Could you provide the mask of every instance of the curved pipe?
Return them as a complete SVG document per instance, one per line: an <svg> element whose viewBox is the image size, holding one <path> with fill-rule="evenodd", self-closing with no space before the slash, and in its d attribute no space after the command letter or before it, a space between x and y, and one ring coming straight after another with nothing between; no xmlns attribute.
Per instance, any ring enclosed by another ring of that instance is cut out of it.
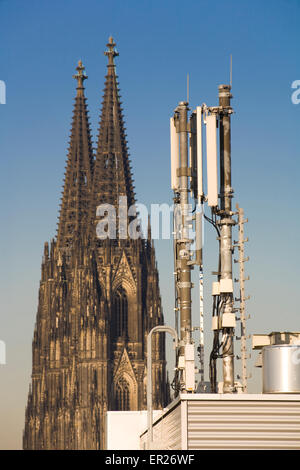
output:
<svg viewBox="0 0 300 470"><path fill-rule="evenodd" d="M152 393L152 337L153 333L158 332L166 332L170 333L173 337L175 341L175 349L178 345L178 337L177 333L175 329L169 326L162 325L158 325L150 330L148 334L147 341L147 423L148 431L147 435L148 441L148 451L151 447L151 444L153 440L153 415L152 404L153 400Z"/></svg>

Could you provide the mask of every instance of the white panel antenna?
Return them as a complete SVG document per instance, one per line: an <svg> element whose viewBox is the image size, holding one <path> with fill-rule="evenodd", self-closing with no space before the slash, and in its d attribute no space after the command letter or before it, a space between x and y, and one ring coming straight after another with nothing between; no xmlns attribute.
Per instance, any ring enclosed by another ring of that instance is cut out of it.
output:
<svg viewBox="0 0 300 470"><path fill-rule="evenodd" d="M202 258L203 238L203 233L202 235L203 229L203 212L198 212L197 210L196 215L195 229L196 233L195 242L196 260L196 264L200 266L202 265Z"/></svg>
<svg viewBox="0 0 300 470"><path fill-rule="evenodd" d="M203 165L202 142L202 110L201 106L198 106L197 109L196 113L197 141L197 191L199 203L203 195Z"/></svg>
<svg viewBox="0 0 300 470"><path fill-rule="evenodd" d="M216 114L211 114L206 116L206 135L207 157L207 192L208 206L212 207L216 207L218 204L218 179L217 156L217 139Z"/></svg>
<svg viewBox="0 0 300 470"><path fill-rule="evenodd" d="M190 153L190 161L189 165L191 169L192 173L191 184L191 188L193 195L193 196L196 200L197 196L197 138L196 117L196 113L192 113L190 120L190 145L189 149Z"/></svg>
<svg viewBox="0 0 300 470"><path fill-rule="evenodd" d="M179 188L179 178L177 175L177 169L179 168L180 160L179 162L180 157L179 148L179 133L176 132L175 121L174 123L174 118L170 118L170 132L171 154L171 186L172 190L177 191Z"/></svg>

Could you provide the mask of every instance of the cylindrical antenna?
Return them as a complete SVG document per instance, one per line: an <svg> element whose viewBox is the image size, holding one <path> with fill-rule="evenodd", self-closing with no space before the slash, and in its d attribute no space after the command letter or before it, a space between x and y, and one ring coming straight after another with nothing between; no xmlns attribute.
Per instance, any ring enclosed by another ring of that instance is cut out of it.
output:
<svg viewBox="0 0 300 470"><path fill-rule="evenodd" d="M187 74L187 103L189 103L189 74Z"/></svg>
<svg viewBox="0 0 300 470"><path fill-rule="evenodd" d="M177 191L178 191L179 187L179 179L177 175L177 168L178 170L180 164L179 149L179 133L176 132L175 122L174 121L174 117L170 118L170 132L171 154L171 186L172 190Z"/></svg>
<svg viewBox="0 0 300 470"><path fill-rule="evenodd" d="M218 181L217 158L217 135L216 118L216 114L209 114L206 119L206 135L207 157L207 190L208 206L212 207L216 207L218 204Z"/></svg>
<svg viewBox="0 0 300 470"><path fill-rule="evenodd" d="M230 87L232 87L232 53L230 56Z"/></svg>

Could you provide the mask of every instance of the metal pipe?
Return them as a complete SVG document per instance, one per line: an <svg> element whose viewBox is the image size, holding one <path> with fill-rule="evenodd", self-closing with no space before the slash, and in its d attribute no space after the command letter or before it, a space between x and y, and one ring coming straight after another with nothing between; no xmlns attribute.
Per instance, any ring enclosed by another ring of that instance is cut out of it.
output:
<svg viewBox="0 0 300 470"><path fill-rule="evenodd" d="M219 223L220 227L220 257L221 259L220 280L232 280L232 227L235 223L232 218L231 202L233 191L231 185L231 138L230 117L232 110L230 101L232 96L230 85L219 85L220 133L220 219ZM234 390L234 355L233 342L234 328L223 328L223 338L227 338L224 342L222 354L223 354L223 393L232 393ZM221 297L223 314L233 314L233 292L222 292Z"/></svg>
<svg viewBox="0 0 300 470"><path fill-rule="evenodd" d="M152 405L153 401L152 386L152 337L153 333L158 332L167 332L171 334L174 338L175 344L175 349L178 345L178 336L176 331L171 327L164 325L158 325L150 330L148 334L147 341L147 420L148 436L147 434L148 442L148 451L151 447L151 444L153 440L153 414Z"/></svg>
<svg viewBox="0 0 300 470"><path fill-rule="evenodd" d="M188 214L189 192L188 177L189 173L188 162L188 129L187 122L188 102L180 102L177 108L179 122L180 144L180 186L179 190L180 196L181 220L181 237L178 241L179 247L179 253L178 251L180 273L179 286L180 308L180 339L183 344L187 344L190 342L191 322L191 268L189 263L190 259L190 247Z"/></svg>

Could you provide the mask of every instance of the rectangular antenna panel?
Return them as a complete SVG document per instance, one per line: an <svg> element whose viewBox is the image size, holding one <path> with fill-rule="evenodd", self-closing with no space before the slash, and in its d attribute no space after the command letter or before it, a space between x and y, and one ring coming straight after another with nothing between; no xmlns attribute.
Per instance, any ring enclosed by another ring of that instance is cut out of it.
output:
<svg viewBox="0 0 300 470"><path fill-rule="evenodd" d="M175 128L174 118L170 118L170 133L171 155L171 188L175 191L179 189L179 178L177 175L177 170L179 167L180 162L179 159L179 133L176 132L176 126Z"/></svg>
<svg viewBox="0 0 300 470"><path fill-rule="evenodd" d="M212 285L212 296L216 296L220 295L220 283L218 282L213 282Z"/></svg>
<svg viewBox="0 0 300 470"><path fill-rule="evenodd" d="M196 212L196 221L195 225L196 233L196 241L195 245L196 257L196 264L198 265L202 265L202 257L203 237L203 212Z"/></svg>
<svg viewBox="0 0 300 470"><path fill-rule="evenodd" d="M217 135L216 118L216 114L212 114L207 116L206 121L206 135L207 157L207 190L208 206L213 207L218 206L218 180L217 157Z"/></svg>
<svg viewBox="0 0 300 470"><path fill-rule="evenodd" d="M195 389L195 364L194 360L195 356L194 344L186 344L185 347L185 387L187 391L194 391Z"/></svg>
<svg viewBox="0 0 300 470"><path fill-rule="evenodd" d="M222 328L234 328L236 327L236 323L235 314L231 313L224 313L222 316Z"/></svg>
<svg viewBox="0 0 300 470"><path fill-rule="evenodd" d="M201 106L198 106L196 112L196 117L197 139L197 172L198 198L200 198L203 194L203 165L202 160L203 162L202 147L202 111Z"/></svg>
<svg viewBox="0 0 300 470"><path fill-rule="evenodd" d="M233 293L233 280L231 279L221 279L220 282L220 293Z"/></svg>
<svg viewBox="0 0 300 470"><path fill-rule="evenodd" d="M197 132L196 113L192 113L190 120L190 167L192 171L192 176L191 187L193 194L193 196L196 200L197 196Z"/></svg>

